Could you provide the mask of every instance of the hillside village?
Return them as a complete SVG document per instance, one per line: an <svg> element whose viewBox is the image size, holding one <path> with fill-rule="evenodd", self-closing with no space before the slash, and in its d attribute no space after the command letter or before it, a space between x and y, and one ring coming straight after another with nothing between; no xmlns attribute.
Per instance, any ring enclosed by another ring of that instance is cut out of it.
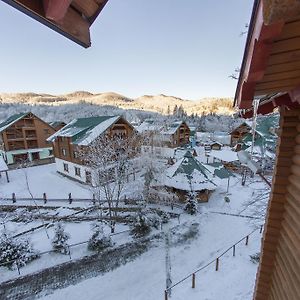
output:
<svg viewBox="0 0 300 300"><path fill-rule="evenodd" d="M298 0L277 1L254 0L250 21L240 35L246 38L241 64L229 78L236 80L234 98L219 97L189 100L164 94L129 97L114 92L104 93L81 91L58 95L47 93L0 93L0 300L62 299L149 300L200 300L298 300L300 293L300 195L300 73L299 69L300 5ZM43 30L60 35L61 40L41 32L25 31L24 51L15 40L4 37L3 48L16 62L18 72L13 72L3 64L4 84L9 86L12 79L17 90L25 82L37 92L45 79L49 87L62 80L65 91L69 75L79 88L105 84L107 78L119 86L128 85L140 91L146 81L156 81L152 87L170 84L174 90L190 92L197 81L195 89L215 92L228 90L216 79L228 66L238 47L226 37L236 25L246 4L233 3L204 4L160 3L160 10L150 2L142 3L146 10L133 18L131 3L118 4L117 14L105 18L103 10L114 2L107 0L39 1L3 0L10 9L34 20ZM95 32L115 38L102 41L96 52L73 52L64 42L75 43L84 48L91 47L91 37ZM32 72L20 66L29 58ZM101 18L101 32L93 23ZM238 13L230 20L234 8ZM199 17L203 5L205 14ZM23 39L23 31L16 40ZM128 32L135 34L132 41ZM33 76L37 69L39 78ZM155 39L149 39L155 31ZM104 67L109 60L109 69Z"/></svg>
<svg viewBox="0 0 300 300"><path fill-rule="evenodd" d="M195 252L197 243L209 243L212 252L206 259L211 258L228 246L254 230L256 235L252 247L244 255L248 256L253 275L256 265L250 261L250 255L256 255L266 208L266 197L261 199L261 193L268 193L269 187L258 175L253 175L245 162L240 162L239 153L251 153L261 176L270 180L275 156L274 149L268 147L271 138L275 144L277 139L278 115L274 114L259 118L254 132L252 122L241 118L237 126L228 132L206 132L200 126L174 116L159 119L154 116L132 124L121 115L78 118L68 122L58 121L46 122L29 111L11 116L0 124L1 143L0 170L2 175L0 191L1 199L2 241L6 243L13 238L15 245L23 245L24 254L12 254L2 255L0 268L2 281L6 281L46 270L61 268L67 260L82 260L98 251L109 251L145 239L155 244L155 240L170 234L170 256L187 243L194 245L190 250ZM209 240L217 235L210 236L208 231L200 230L199 226L236 226L237 219L241 220L240 227L232 237L232 230L223 233L220 242L215 246ZM172 269L181 256L171 258ZM52 243L60 235L59 246ZM251 205L252 198L257 199L257 205ZM192 270L194 266L188 265L185 272ZM250 141L253 137L255 141L253 150ZM254 209L261 210L258 218ZM251 279L246 292L251 290ZM238 194L242 195L243 201L239 201ZM91 241L96 244L95 248L90 246ZM81 276L90 277L84 271ZM152 251L150 244L147 253ZM26 248L24 242L31 246Z"/></svg>

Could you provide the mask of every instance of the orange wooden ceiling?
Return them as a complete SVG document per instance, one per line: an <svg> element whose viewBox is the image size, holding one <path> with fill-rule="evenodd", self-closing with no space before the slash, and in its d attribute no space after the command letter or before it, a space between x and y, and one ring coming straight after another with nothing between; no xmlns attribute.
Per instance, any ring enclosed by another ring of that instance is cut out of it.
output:
<svg viewBox="0 0 300 300"><path fill-rule="evenodd" d="M2 0L5 2L33 18L61 34L82 46L86 48L91 45L90 32L90 27L109 0L40 0Z"/></svg>
<svg viewBox="0 0 300 300"><path fill-rule="evenodd" d="M271 0L260 0L255 2L254 9L248 35L247 43L244 55L242 67L235 98L235 105L244 109L250 108L254 97L262 97L269 94L280 92L289 92L300 86L300 11L295 9L291 17L291 10L286 11L280 10L278 5L277 10L273 9L271 14L268 15L271 20L277 20L273 23L264 21L264 15L266 15L265 2L274 2ZM286 19L284 13L289 13ZM267 8L272 9L272 5ZM288 0L293 2L296 0ZM275 1L275 5L279 3Z"/></svg>

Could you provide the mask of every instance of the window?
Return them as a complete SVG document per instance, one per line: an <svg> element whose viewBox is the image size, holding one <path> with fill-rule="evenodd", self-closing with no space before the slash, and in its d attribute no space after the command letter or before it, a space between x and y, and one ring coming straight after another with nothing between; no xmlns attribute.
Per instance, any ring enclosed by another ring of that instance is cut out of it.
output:
<svg viewBox="0 0 300 300"><path fill-rule="evenodd" d="M68 164L64 163L63 165L64 169L65 172L69 172Z"/></svg>
<svg viewBox="0 0 300 300"><path fill-rule="evenodd" d="M81 172L79 171L81 171L79 167L74 167L75 169L75 175L81 177Z"/></svg>
<svg viewBox="0 0 300 300"><path fill-rule="evenodd" d="M85 172L86 178L86 183L88 183L88 184L92 182L91 177L91 172L86 170Z"/></svg>
<svg viewBox="0 0 300 300"><path fill-rule="evenodd" d="M63 147L61 150L62 151L62 155L65 156L66 156L66 151Z"/></svg>
<svg viewBox="0 0 300 300"><path fill-rule="evenodd" d="M45 135L49 135L50 133L49 129L45 129L43 130Z"/></svg>
<svg viewBox="0 0 300 300"><path fill-rule="evenodd" d="M78 158L78 153L75 151L73 151L73 157L74 159Z"/></svg>

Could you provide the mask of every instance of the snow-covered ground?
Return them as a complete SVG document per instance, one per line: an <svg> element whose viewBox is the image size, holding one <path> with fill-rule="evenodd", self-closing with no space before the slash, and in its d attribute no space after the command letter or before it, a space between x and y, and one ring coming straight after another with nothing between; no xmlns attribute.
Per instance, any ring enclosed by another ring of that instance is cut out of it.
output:
<svg viewBox="0 0 300 300"><path fill-rule="evenodd" d="M196 236L184 242L178 242L178 234L172 234L173 245L171 248L172 282L175 283L216 257L254 229L253 224L248 218L225 214L238 214L244 210L243 214L247 214L245 206L252 198L256 191L266 186L257 178L247 182L245 186L241 186L241 180L238 174L236 178L232 178L229 191L229 203L225 201L227 180L218 180L219 186L212 195L208 203L199 204L199 212L195 217L182 213L180 219L180 230L186 230L195 225L198 231ZM159 240L156 246L135 260L104 275L83 281L79 284L55 291L52 295L45 296L44 300L57 299L84 299L88 300L101 299L111 300L124 299L152 299L163 299L165 286L165 249L164 240ZM251 300L257 265L251 262L249 255L259 252L261 236L257 231L250 238L248 247L242 242L236 249L236 257L232 257L231 251L222 258L220 264L220 270L216 272L213 265L197 274L196 281L196 289L191 289L191 278L172 289L172 300L191 299L222 299L226 300L239 299ZM52 198L65 198L70 191L77 198L91 198L91 192L88 187L57 174L54 165L46 165L27 169L30 187L34 196L40 197L44 191ZM11 183L5 183L4 178L0 179L0 198L11 197L11 193L15 192L20 197L29 197L23 170L10 171ZM87 239L90 234L90 222L66 224L66 230L72 234L71 243L79 242ZM66 261L68 257L61 255L50 256L45 260L38 259L20 270L26 274L48 266ZM41 230L31 235L32 244L41 251L46 251L51 247L50 242L46 242L45 231ZM72 251L72 257L76 258L89 253L84 245ZM0 273L1 281L11 277L11 271L1 268ZM80 205L64 203L65 208L60 214L68 213L68 208ZM132 238L128 235L119 236L119 242L122 243ZM134 192L136 182L131 182L126 189ZM9 201L0 200L0 204L5 204ZM35 225L41 221L35 220L31 223ZM21 230L15 225L16 233ZM27 225L22 229L26 230L31 225ZM53 230L49 228L51 237ZM20 200L17 204L24 205ZM122 225L117 231L123 230Z"/></svg>

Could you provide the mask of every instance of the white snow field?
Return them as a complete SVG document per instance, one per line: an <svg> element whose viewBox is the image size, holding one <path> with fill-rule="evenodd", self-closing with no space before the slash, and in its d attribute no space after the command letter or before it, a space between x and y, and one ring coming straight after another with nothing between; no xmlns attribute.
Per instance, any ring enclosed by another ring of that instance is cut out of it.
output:
<svg viewBox="0 0 300 300"><path fill-rule="evenodd" d="M262 221L254 221L248 218L232 215L244 210L242 214L248 214L244 204L250 201L257 191L266 186L259 178L249 179L245 186L241 186L241 180L238 175L230 181L229 198L229 203L224 200L228 180L218 180L218 187L211 197L208 203L199 204L199 212L195 217L182 212L180 219L180 231L171 235L173 244L170 250L171 262L171 275L173 284L217 257L225 250L254 230L254 226L262 223ZM156 246L131 262L101 276L85 280L76 285L57 290L52 294L43 296L45 300L81 299L88 300L100 299L111 300L153 300L164 299L164 291L166 287L165 254L165 245L163 239L156 242ZM261 234L257 230L249 239L249 243L247 247L244 241L236 247L236 256L232 257L232 250L221 258L219 271L216 272L214 264L196 274L196 289L191 288L191 277L172 289L171 300L195 299L218 300L251 300L252 296L256 272L258 265L250 261L250 255L255 254L260 251ZM55 170L55 164L46 166L32 167L27 170L31 189L34 196L40 197L44 191L52 198L66 197L70 191L75 197L90 198L91 192L88 187L57 174ZM23 170L10 171L11 183L6 183L2 177L0 181L0 204L13 203L2 199L10 196L13 191L20 197L29 197L24 178ZM89 223L68 224L65 230L78 233L72 238L72 242L78 242L86 239ZM32 235L32 242L39 251L48 249L50 243L44 243L46 238L45 234L42 230ZM24 269L25 273L36 271L38 267L43 268L48 266L41 258L27 265ZM193 224L198 228L197 235L180 242L180 233L187 231ZM87 254L85 249L79 247L77 252L71 253L75 258ZM1 268L0 273L5 278L11 278L7 269ZM120 242L130 241L131 236L120 237ZM72 204L64 203L65 210L81 203ZM60 263L68 258L58 256L56 263ZM131 193L134 189L135 183L131 181L130 185ZM14 223L14 230L19 231L18 223ZM16 204L24 205L23 201L18 200ZM179 222L174 219L172 226ZM55 262L54 255L51 259Z"/></svg>

